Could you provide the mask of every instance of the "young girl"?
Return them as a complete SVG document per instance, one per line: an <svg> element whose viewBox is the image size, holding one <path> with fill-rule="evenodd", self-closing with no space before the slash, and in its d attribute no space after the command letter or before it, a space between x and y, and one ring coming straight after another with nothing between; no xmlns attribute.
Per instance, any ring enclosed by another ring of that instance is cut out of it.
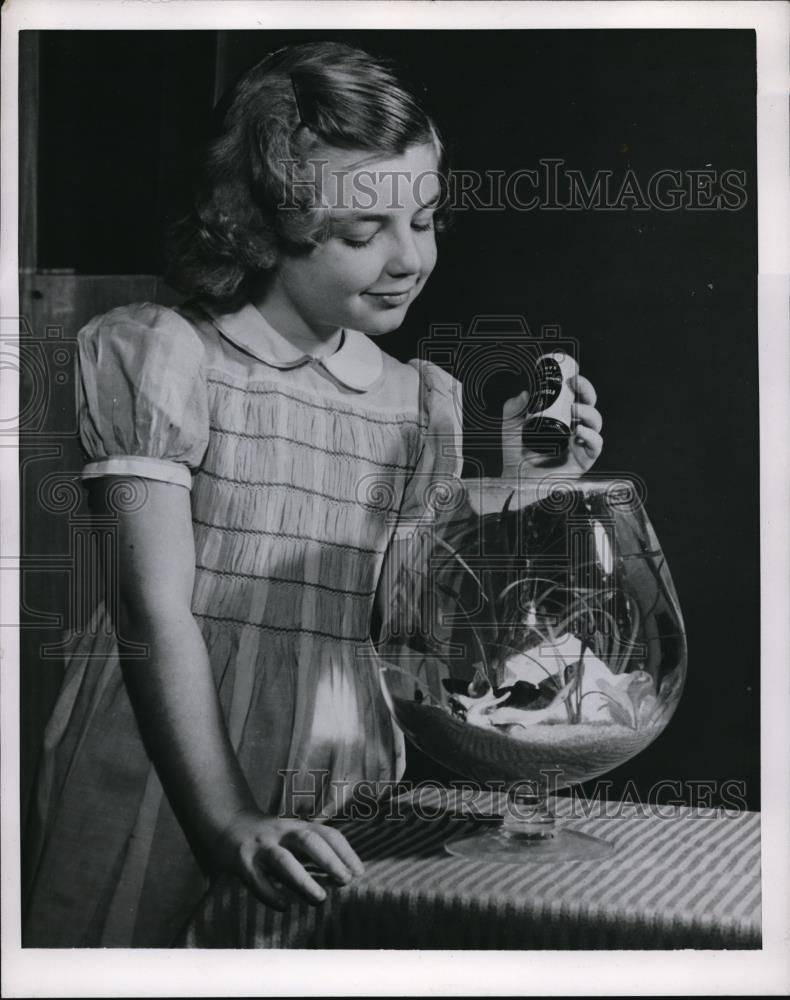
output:
<svg viewBox="0 0 790 1000"><path fill-rule="evenodd" d="M373 338L397 329L434 268L442 145L433 123L391 70L362 52L331 42L280 50L250 71L238 85L209 153L194 210L175 247L173 282L192 297L178 310L147 303L122 307L91 321L79 334L79 404L86 479L96 511L117 516L117 600L109 595L68 669L46 736L31 841L24 938L28 946L167 946L175 941L217 870L234 871L265 904L281 909L294 894L318 905L326 896L304 862L345 884L363 868L341 833L314 819L337 811L360 779L389 781L403 774L402 747L366 658L376 586L394 531L420 517L426 476L459 474L458 383L430 362L400 363L382 353ZM591 384L578 378L575 434L563 472L577 475L594 463L602 446ZM509 471L521 461L523 397L505 405L504 464ZM119 480L133 493L135 502L115 503ZM117 604L111 627L102 623Z"/></svg>

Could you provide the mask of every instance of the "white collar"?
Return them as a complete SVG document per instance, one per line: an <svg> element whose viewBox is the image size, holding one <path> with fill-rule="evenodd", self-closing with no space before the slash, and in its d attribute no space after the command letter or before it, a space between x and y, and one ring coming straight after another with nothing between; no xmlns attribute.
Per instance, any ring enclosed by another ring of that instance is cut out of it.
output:
<svg viewBox="0 0 790 1000"><path fill-rule="evenodd" d="M239 347L267 365L281 369L289 369L312 363L321 365L340 383L359 392L367 391L380 377L383 370L383 357L380 348L361 331L345 329L339 349L329 356L316 357L301 351L273 328L254 305L247 303L234 312L224 312L207 303L200 303L223 335Z"/></svg>

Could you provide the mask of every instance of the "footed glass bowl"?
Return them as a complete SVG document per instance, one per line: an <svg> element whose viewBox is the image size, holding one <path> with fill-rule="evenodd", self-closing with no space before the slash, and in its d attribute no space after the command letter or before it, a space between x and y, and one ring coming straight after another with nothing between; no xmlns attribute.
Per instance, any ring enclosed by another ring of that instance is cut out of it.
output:
<svg viewBox="0 0 790 1000"><path fill-rule="evenodd" d="M396 545L385 580L383 624L378 649L382 690L397 724L418 747L446 767L485 786L509 789L502 826L448 841L448 852L497 860L586 859L607 854L609 843L560 828L547 808L547 793L600 776L642 751L663 731L679 702L686 672L686 641L678 600L665 560L635 484L625 480L546 480L511 487L499 480L463 480L439 494L434 518Z"/></svg>

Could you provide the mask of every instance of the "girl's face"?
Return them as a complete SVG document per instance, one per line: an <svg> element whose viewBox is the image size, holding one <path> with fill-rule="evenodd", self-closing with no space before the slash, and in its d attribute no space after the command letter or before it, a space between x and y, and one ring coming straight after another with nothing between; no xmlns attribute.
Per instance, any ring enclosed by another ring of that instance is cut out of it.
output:
<svg viewBox="0 0 790 1000"><path fill-rule="evenodd" d="M399 328L410 305L422 289L435 264L437 255L432 215L440 194L437 154L432 144L411 147L401 156L378 160L343 151L330 151L322 156L322 204L329 206L331 228L329 238L305 257L282 257L261 308L281 333L303 340L325 340L341 327L356 329L375 337Z"/></svg>

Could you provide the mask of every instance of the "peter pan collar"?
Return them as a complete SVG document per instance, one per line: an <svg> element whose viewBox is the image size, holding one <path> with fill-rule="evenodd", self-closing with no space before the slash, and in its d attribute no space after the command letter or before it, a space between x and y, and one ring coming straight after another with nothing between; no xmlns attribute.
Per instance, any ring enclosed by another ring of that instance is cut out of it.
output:
<svg viewBox="0 0 790 1000"><path fill-rule="evenodd" d="M202 304L222 334L239 347L267 365L283 370L313 364L322 366L340 383L359 392L367 391L380 377L383 370L383 353L372 340L360 331L345 329L340 347L331 356L315 357L301 351L275 330L252 303L246 303L234 312L224 312L209 304Z"/></svg>

